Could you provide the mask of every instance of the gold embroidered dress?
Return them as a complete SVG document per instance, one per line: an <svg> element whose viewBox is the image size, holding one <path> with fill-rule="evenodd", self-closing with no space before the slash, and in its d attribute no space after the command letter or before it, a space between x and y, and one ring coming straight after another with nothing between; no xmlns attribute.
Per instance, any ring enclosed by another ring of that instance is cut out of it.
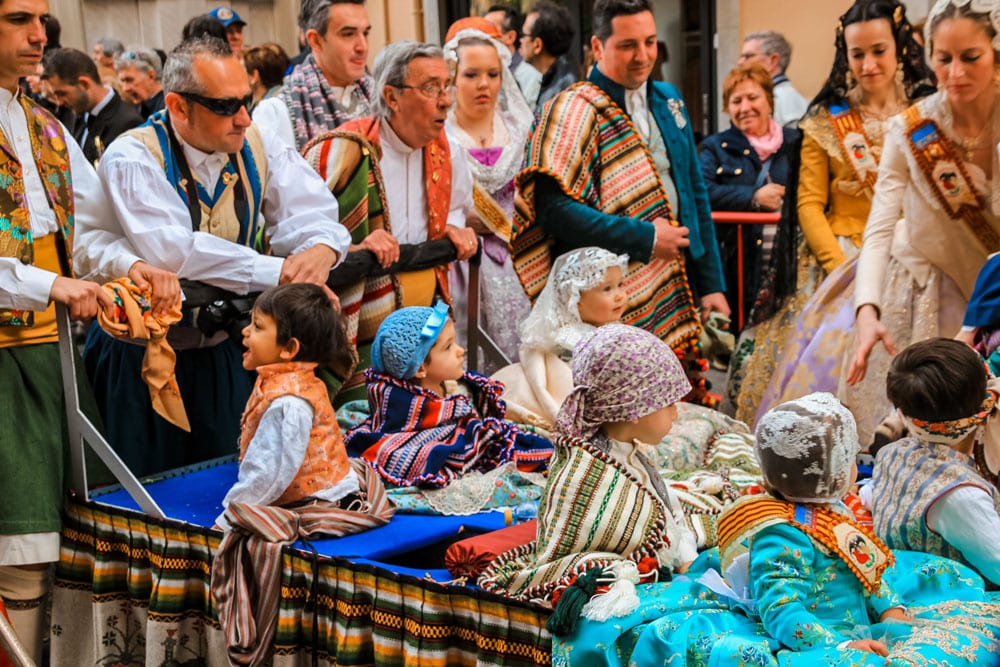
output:
<svg viewBox="0 0 1000 667"><path fill-rule="evenodd" d="M737 354L750 342L752 348L735 401L735 417L752 426L768 407L816 391L836 391L846 331L854 317L842 322L846 304L852 299L855 262L871 205L875 175L883 149L883 140L887 121L865 115L847 104L820 110L799 123L803 133L797 202L797 212L801 233L798 256L797 291L774 317L742 336Z"/></svg>

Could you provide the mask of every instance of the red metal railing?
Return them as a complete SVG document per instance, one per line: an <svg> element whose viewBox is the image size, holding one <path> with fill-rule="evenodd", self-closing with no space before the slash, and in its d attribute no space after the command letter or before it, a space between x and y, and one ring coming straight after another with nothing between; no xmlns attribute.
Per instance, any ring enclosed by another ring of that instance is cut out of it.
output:
<svg viewBox="0 0 1000 667"><path fill-rule="evenodd" d="M745 282L744 277L744 252L742 231L744 225L760 225L777 224L781 217L780 212L749 212L713 211L712 215L714 223L723 224L734 224L737 228L737 254L738 294L737 319L738 327L741 331L745 322L744 301Z"/></svg>

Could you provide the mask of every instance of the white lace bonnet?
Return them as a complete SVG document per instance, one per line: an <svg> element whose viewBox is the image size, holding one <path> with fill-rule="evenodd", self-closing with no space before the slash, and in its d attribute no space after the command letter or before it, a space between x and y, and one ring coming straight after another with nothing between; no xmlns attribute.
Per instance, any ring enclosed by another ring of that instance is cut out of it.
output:
<svg viewBox="0 0 1000 667"><path fill-rule="evenodd" d="M555 261L546 284L528 316L519 327L522 345L552 351L559 349L572 351L578 341L593 330L592 326L581 321L578 308L581 292L598 286L604 281L606 270L616 266L620 268L624 277L627 271L628 255L619 255L598 247L585 247L570 251L558 257Z"/></svg>
<svg viewBox="0 0 1000 667"><path fill-rule="evenodd" d="M757 455L766 485L788 501L807 503L835 503L848 493L853 468L859 448L856 422L850 411L831 393L817 392L779 405L768 411L759 421L755 431Z"/></svg>

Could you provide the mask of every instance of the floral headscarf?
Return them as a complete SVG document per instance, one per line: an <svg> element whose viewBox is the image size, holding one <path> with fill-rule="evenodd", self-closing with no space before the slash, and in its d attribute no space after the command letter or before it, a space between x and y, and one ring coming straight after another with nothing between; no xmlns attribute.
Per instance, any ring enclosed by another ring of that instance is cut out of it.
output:
<svg viewBox="0 0 1000 667"><path fill-rule="evenodd" d="M558 434L587 440L596 434L603 424L611 422L625 422L638 419L677 402L691 391L691 386L679 360L671 348L655 336L639 328L621 324L608 324L597 328L579 343L574 352L572 363L574 389L563 403L556 420L555 430Z"/></svg>
<svg viewBox="0 0 1000 667"><path fill-rule="evenodd" d="M856 421L850 411L831 393L817 392L779 405L768 411L756 425L756 451L765 483L788 501L806 503L833 503L839 501L849 490L854 462L859 449Z"/></svg>
<svg viewBox="0 0 1000 667"><path fill-rule="evenodd" d="M578 308L581 292L598 286L603 282L608 269L615 266L620 268L624 277L627 271L628 259L627 255L618 255L598 247L584 247L565 253L556 259L545 286L528 316L519 327L522 345L548 351L566 350L572 351L577 343L595 328L581 321Z"/></svg>

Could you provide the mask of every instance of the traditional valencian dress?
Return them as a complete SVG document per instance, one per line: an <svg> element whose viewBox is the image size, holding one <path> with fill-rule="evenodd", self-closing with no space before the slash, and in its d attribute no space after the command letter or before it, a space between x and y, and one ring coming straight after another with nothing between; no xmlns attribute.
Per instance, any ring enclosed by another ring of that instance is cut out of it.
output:
<svg viewBox="0 0 1000 667"><path fill-rule="evenodd" d="M554 255L585 245L597 245L632 258L625 281L630 300L621 321L649 330L681 353L691 350L702 331L691 288L694 284L701 295L724 291L724 282L705 189L685 108L675 88L666 84L651 81L645 89L646 108L632 110L643 116L640 125L648 129L645 140L637 129L638 115L632 118L627 111L626 91L594 68L589 80L570 87L545 106L529 140L524 170L517 177L519 195L511 241L513 264L529 298L536 299L547 281ZM690 230L690 247L681 260L651 259L654 229L650 222L657 217L675 220L674 210L680 210L680 223Z"/></svg>
<svg viewBox="0 0 1000 667"><path fill-rule="evenodd" d="M953 122L946 92L939 92L922 100L889 122L878 187L858 264L854 308L873 303L880 311L880 319L899 351L914 342L937 336L953 337L959 330L978 274L990 253L1000 250L1000 188L996 185L1000 167L996 151L992 151L992 176L989 180L980 168L965 159L952 133ZM838 395L857 417L861 442L868 442L875 427L892 410L885 394L885 378L891 358L880 343L876 345L869 358L865 379L850 388L845 381L848 364L844 364ZM1000 135L1000 105L994 105L990 136ZM853 334L844 354L853 355L857 343Z"/></svg>
<svg viewBox="0 0 1000 667"><path fill-rule="evenodd" d="M765 484L788 500L765 494L746 496L728 509L720 521L719 551L706 551L681 579L638 587L639 605L634 609L623 609L603 622L586 613L577 630L554 639L552 664L620 665L754 665L769 666L946 664L956 666L1000 663L1000 606L984 593L982 579L967 567L936 556L907 552L893 553L838 500L850 486L858 446L853 417L830 393L814 394L775 408L758 423L756 452L764 470ZM846 646L850 641L867 638L885 642L889 659ZM885 612L903 607L913 621L880 620Z"/></svg>
<svg viewBox="0 0 1000 667"><path fill-rule="evenodd" d="M773 317L758 327L753 355L749 358L737 402L736 417L752 425L771 406L814 391L836 391L847 334L853 324L852 302L857 254L868 217L880 160L886 121L864 117L857 108L843 102L822 109L800 122L803 135L798 190L798 219L804 241L799 244L798 290Z"/></svg>

